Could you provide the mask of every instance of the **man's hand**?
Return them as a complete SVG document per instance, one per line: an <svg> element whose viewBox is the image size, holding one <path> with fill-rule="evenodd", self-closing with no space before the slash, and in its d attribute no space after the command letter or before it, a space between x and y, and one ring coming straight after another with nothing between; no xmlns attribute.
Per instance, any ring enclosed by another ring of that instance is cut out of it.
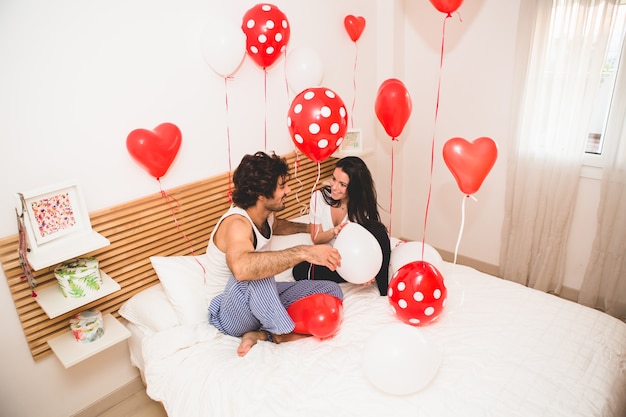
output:
<svg viewBox="0 0 626 417"><path fill-rule="evenodd" d="M341 256L338 250L329 245L322 244L318 245L308 246L307 256L308 256L307 262L313 264L325 266L332 271L334 271L341 266Z"/></svg>

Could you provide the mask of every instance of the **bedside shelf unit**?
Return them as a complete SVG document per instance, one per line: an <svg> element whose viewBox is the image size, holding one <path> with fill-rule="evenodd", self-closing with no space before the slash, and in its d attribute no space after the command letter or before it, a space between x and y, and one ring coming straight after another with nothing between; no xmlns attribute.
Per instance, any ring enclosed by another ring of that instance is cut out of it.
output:
<svg viewBox="0 0 626 417"><path fill-rule="evenodd" d="M100 269L100 272L103 282L99 290L83 297L76 298L68 297L64 297L58 285L53 285L37 290L37 296L35 299L40 306L51 319L90 303L115 292L121 289L119 284Z"/></svg>
<svg viewBox="0 0 626 417"><path fill-rule="evenodd" d="M68 331L48 341L49 346L66 369L87 358L130 337L130 333L128 329L110 314L104 314L103 318L104 324L104 334L97 340L87 343L79 343L74 337L68 323ZM81 307L101 298L120 290L121 286L101 269L100 272L103 281L99 290L83 297L64 297L58 285L51 285L37 291L36 301L48 316L51 319Z"/></svg>
<svg viewBox="0 0 626 417"><path fill-rule="evenodd" d="M74 337L72 332L70 331L48 341L50 347L65 367L68 368L130 337L130 331L110 314L103 315L104 329L104 334L97 340L87 343L79 343Z"/></svg>

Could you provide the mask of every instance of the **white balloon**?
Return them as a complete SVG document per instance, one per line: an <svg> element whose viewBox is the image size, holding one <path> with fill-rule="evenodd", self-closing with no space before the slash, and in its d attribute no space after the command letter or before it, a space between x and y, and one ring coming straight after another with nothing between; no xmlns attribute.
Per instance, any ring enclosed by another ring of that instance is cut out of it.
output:
<svg viewBox="0 0 626 417"><path fill-rule="evenodd" d="M351 222L345 225L337 237L334 246L339 252L341 256L341 267L337 268L337 271L342 278L351 283L360 284L370 281L375 278L382 265L382 251L374 235L358 223Z"/></svg>
<svg viewBox="0 0 626 417"><path fill-rule="evenodd" d="M233 22L226 18L214 16L208 24L204 31L202 42L203 55L204 59L214 72L223 77L232 76L239 68L243 62L246 54L246 37L239 24Z"/></svg>
<svg viewBox="0 0 626 417"><path fill-rule="evenodd" d="M323 78L324 72L322 61L318 54L314 49L307 47L296 47L288 53L286 60L286 77L290 88L297 94L308 88L320 86Z"/></svg>
<svg viewBox="0 0 626 417"><path fill-rule="evenodd" d="M366 346L364 354L364 362L365 373L369 381L379 389L387 393L397 395L408 395L424 388L433 380L439 369L442 359L442 355L438 349L423 336L419 329L409 325L398 323L383 328L374 334Z"/></svg>
<svg viewBox="0 0 626 417"><path fill-rule="evenodd" d="M427 244L424 244L424 254L422 259L422 242L418 241L407 241L392 249L390 257L390 271L389 276L390 278L403 266L409 263L422 260L431 264L438 270L441 271L443 266L443 260L440 254L431 246Z"/></svg>

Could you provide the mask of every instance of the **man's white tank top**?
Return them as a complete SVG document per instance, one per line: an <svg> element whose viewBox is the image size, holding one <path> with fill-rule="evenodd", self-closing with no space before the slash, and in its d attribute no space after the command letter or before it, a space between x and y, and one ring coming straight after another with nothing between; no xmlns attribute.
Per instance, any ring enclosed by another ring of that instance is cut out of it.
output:
<svg viewBox="0 0 626 417"><path fill-rule="evenodd" d="M270 236L267 238L262 235L245 210L233 205L229 209L220 219L215 226L209 241L206 253L209 267L206 276L206 285L205 289L208 302L217 295L223 292L227 282L232 274L226 262L225 253L220 250L215 244L213 238L221 223L227 217L234 214L241 215L248 219L255 234L256 238L256 247L255 251L260 252L269 250L271 236L271 232L274 220L273 212L269 217L268 221L270 228Z"/></svg>

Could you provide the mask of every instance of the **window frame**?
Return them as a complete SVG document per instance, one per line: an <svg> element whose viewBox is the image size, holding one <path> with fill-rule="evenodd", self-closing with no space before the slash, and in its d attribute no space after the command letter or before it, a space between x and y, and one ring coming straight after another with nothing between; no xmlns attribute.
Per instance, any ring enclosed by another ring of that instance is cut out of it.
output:
<svg viewBox="0 0 626 417"><path fill-rule="evenodd" d="M612 124L616 122L615 118L621 118L622 109L626 104L626 98L621 98L618 91L620 82L620 77L626 77L626 25L622 30L621 51L618 60L616 72L616 77L605 123L603 132L601 153L595 153L584 151L583 164L581 171L581 177L601 180L602 176L602 170L607 165L609 157L615 150L617 143L612 143L619 139L607 134L610 129ZM619 6L622 10L626 10L626 0L621 0ZM617 98L622 99L617 102L613 101Z"/></svg>

